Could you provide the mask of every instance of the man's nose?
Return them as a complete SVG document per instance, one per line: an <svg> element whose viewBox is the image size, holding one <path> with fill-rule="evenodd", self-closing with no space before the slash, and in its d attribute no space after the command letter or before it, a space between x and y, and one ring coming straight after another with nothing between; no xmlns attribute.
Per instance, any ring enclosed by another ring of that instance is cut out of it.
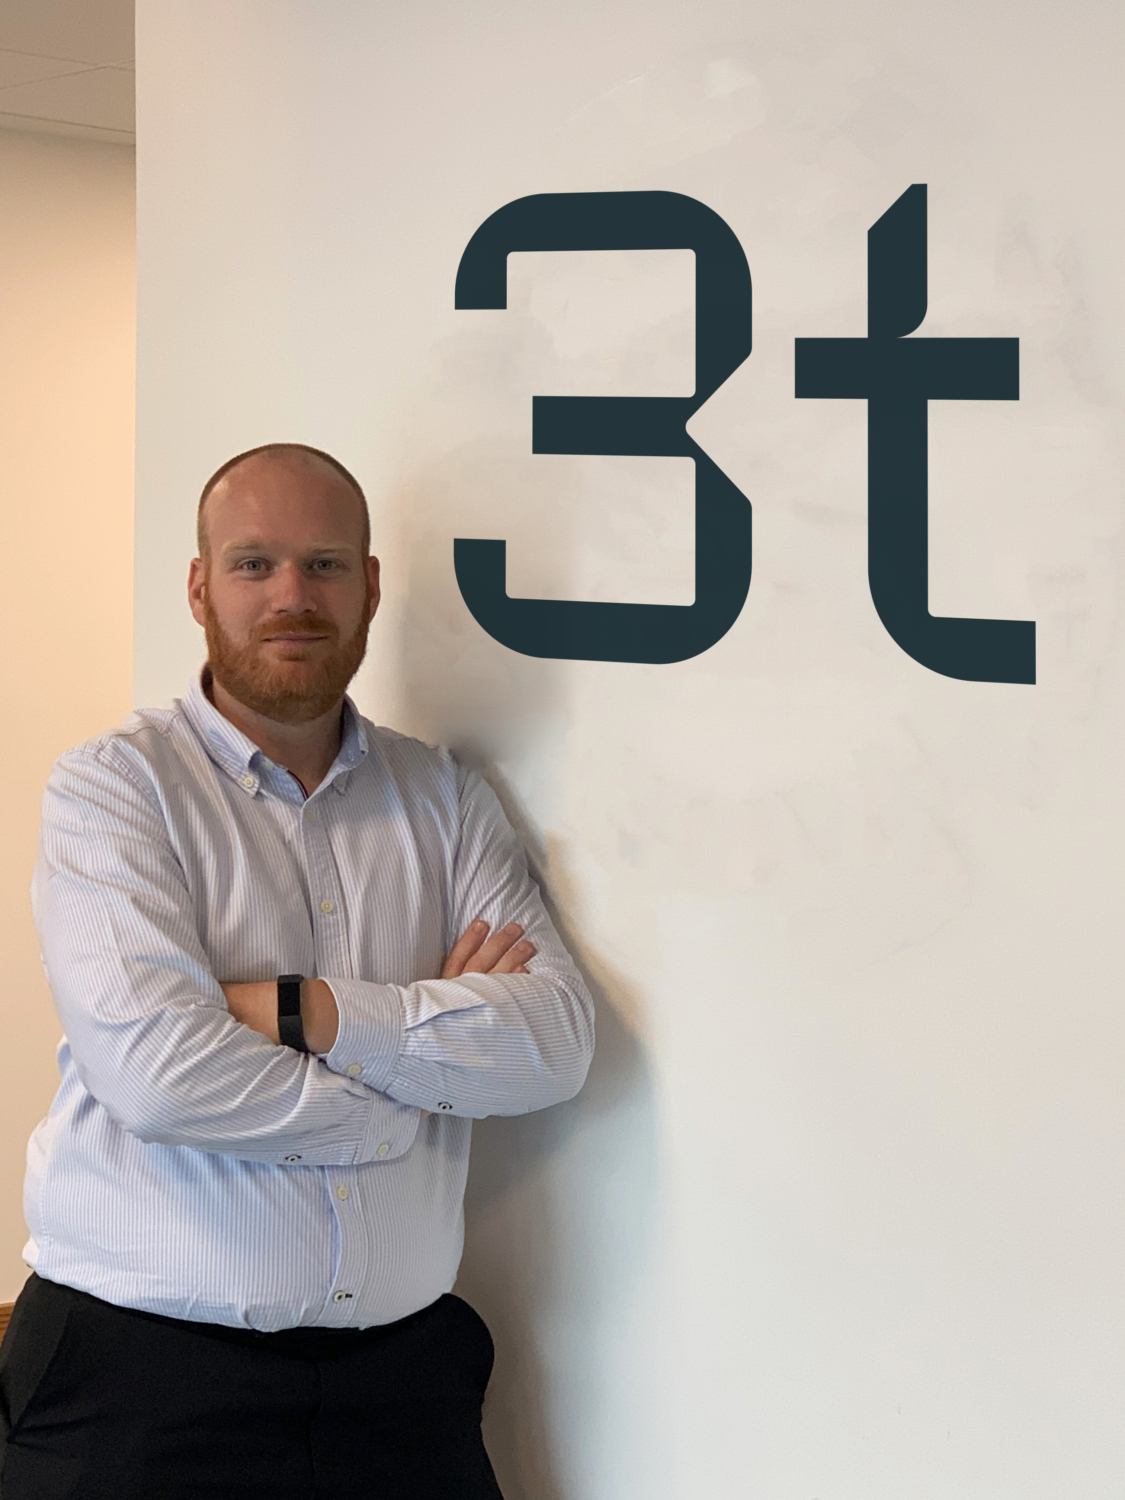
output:
<svg viewBox="0 0 1125 1500"><path fill-rule="evenodd" d="M274 573L271 602L278 612L294 613L313 612L317 606L309 580L297 563L285 563L278 566Z"/></svg>

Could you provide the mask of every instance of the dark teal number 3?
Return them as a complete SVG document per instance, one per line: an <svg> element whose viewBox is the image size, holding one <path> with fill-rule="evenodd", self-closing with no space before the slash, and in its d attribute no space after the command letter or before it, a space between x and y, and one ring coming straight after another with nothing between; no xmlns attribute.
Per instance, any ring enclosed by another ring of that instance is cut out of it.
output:
<svg viewBox="0 0 1125 1500"><path fill-rule="evenodd" d="M746 358L751 350L751 278L743 249L725 221L699 201L680 194L656 191L532 195L513 201L489 217L474 234L463 253L456 280L456 308L506 308L508 253L515 251L690 249L696 254L696 392L691 397L533 397L532 446L535 453L680 456L695 460L695 599L691 605L599 603L509 597L506 590L506 544L503 540L455 539L454 562L459 588L474 618L493 638L515 651L538 657L668 664L693 657L716 643L736 620L745 601L751 578L751 509L749 501L687 434L686 423Z"/></svg>

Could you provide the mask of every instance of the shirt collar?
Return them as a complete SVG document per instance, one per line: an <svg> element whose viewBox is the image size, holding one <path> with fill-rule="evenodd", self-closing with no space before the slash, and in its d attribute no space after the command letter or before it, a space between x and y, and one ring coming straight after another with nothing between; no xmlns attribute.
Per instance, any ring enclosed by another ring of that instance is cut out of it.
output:
<svg viewBox="0 0 1125 1500"><path fill-rule="evenodd" d="M219 712L211 702L203 687L204 678L210 675L205 667L179 705L192 727L200 738L209 757L249 795L257 794L265 768L270 764L260 748ZM369 746L364 722L350 697L344 696L343 730L340 750L318 791L334 782L341 793L345 789L349 773L366 758Z"/></svg>

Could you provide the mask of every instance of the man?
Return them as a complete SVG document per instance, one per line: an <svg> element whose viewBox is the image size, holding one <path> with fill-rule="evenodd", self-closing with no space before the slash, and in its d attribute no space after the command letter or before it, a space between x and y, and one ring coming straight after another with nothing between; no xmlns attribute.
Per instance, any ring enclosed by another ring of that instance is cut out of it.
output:
<svg viewBox="0 0 1125 1500"><path fill-rule="evenodd" d="M480 1412L494 1354L487 1326L451 1289L460 1260L471 1119L525 1113L572 1097L583 1084L594 1043L591 999L546 915L515 838L487 784L444 751L368 723L346 697L380 596L359 484L330 456L292 443L253 450L226 463L204 488L188 600L207 638L208 667L173 710L136 712L121 728L62 756L48 784L33 897L46 968L65 1033L59 1049L61 1089L29 1144L26 1201L32 1274L18 1301L0 1359L2 1500L357 1497L385 1500L494 1500L500 1494L480 1437Z"/></svg>

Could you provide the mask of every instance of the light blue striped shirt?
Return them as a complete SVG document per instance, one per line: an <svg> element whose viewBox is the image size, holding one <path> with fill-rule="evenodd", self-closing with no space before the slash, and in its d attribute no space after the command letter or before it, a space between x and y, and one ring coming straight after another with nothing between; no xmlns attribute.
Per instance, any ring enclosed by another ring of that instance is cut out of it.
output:
<svg viewBox="0 0 1125 1500"><path fill-rule="evenodd" d="M519 845L490 787L446 752L363 720L347 699L342 750L312 797L219 713L197 685L170 710L137 711L123 726L62 756L47 783L33 901L45 964L65 1036L59 1047L60 1091L29 1142L24 1206L31 1235L23 1256L41 1275L121 1305L191 1319L270 1331L295 1326L361 1327L399 1319L452 1288L463 1246L463 1204L472 1118L528 1113L574 1096L583 1084L593 1048L593 1003L545 911ZM219 982L260 981L288 971L327 980L339 1005L339 1035L330 1053L313 1057L276 1044L229 1016ZM476 918L522 924L537 950L527 974L436 978L455 939Z"/></svg>

